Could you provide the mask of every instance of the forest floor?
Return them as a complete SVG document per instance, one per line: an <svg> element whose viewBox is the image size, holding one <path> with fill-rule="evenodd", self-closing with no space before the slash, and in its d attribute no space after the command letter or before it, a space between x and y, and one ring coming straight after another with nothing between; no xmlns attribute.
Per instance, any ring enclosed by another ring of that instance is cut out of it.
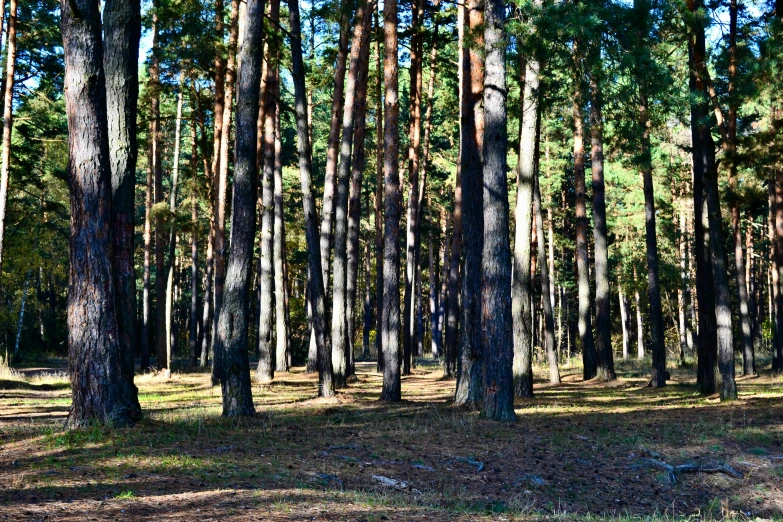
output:
<svg viewBox="0 0 783 522"><path fill-rule="evenodd" d="M782 519L783 508L783 378L770 376L739 380L740 401L721 405L716 397L701 397L688 374L674 370L669 386L661 390L649 389L637 363L621 363L617 382L581 382L579 368L563 368L564 383L555 387L537 379L534 400L517 400L518 422L503 424L480 420L477 412L458 409L449 404L455 382L442 379L440 366L424 360L403 383L404 402L393 406L378 401L381 379L371 363L358 363L358 380L331 399L316 399L316 378L299 368L278 376L272 385L253 385L257 415L251 419L221 419L220 388L209 386L209 373L176 373L169 379L155 373L136 376L145 419L131 429L96 428L65 432L60 430L71 401L64 373L33 372L0 381L0 520L164 520L379 521L567 520ZM678 473L673 483L667 472L644 458L675 464L726 464L743 475L740 479L723 473Z"/></svg>

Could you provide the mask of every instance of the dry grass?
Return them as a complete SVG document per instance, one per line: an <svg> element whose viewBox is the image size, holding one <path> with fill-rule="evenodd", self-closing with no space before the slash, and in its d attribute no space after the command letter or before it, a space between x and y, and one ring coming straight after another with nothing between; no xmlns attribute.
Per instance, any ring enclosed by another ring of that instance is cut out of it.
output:
<svg viewBox="0 0 783 522"><path fill-rule="evenodd" d="M565 369L563 385L536 384L536 399L517 402L518 421L513 424L492 424L449 404L454 382L442 380L438 366L425 363L403 382L404 403L390 406L377 401L382 377L374 372L374 364L359 364L359 380L330 400L316 398L316 378L298 369L280 376L270 385L253 385L257 417L241 420L220 418L220 389L210 387L208 373L176 373L169 379L153 373L136 377L146 418L134 428L114 430L99 428L66 432L59 430L70 403L67 376L40 373L0 385L0 515L10 519L99 520L140 520L155 517L177 520L588 520L771 519L783 515L783 462L769 457L783 454L783 379L771 376L740 381L740 400L730 405L720 405L716 397L700 397L686 372L674 373L675 381L664 390L648 390L637 363L622 365L618 382L580 382L578 366ZM636 466L644 452L654 452L676 465L702 456L729 464L744 474L743 480L719 474L688 474L672 485L660 471ZM383 476L406 483L403 489L384 486L372 476Z"/></svg>

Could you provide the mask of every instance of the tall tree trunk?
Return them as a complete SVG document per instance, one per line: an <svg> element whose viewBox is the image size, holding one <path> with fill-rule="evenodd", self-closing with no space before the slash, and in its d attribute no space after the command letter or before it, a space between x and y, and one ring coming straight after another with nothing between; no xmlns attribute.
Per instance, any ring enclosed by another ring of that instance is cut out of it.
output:
<svg viewBox="0 0 783 522"><path fill-rule="evenodd" d="M678 304L681 357L691 356L692 342L691 325L688 314L688 309L690 305L690 283L689 279L687 252L688 246L687 217L685 209L681 209L679 213L679 243L678 247L680 260L680 285L678 289Z"/></svg>
<svg viewBox="0 0 783 522"><path fill-rule="evenodd" d="M376 370L382 373L384 359L382 351L383 339L383 293L384 289L383 266L384 239L383 234L383 208L384 178L383 163L384 143L382 85L383 68L380 47L381 34L376 34L375 43L376 68L377 74L375 85L375 97L376 109L375 113L376 131L376 187L374 204L375 208L375 218L376 298L376 355L377 359ZM374 26L375 32L380 33L380 27L378 19L378 3L376 1L374 15Z"/></svg>
<svg viewBox="0 0 783 522"><path fill-rule="evenodd" d="M589 275L589 267L585 186L585 166L583 108L583 90L581 76L577 75L575 83L575 90L572 110L574 123L574 168L576 211L576 248L578 287L578 334L583 353L583 379L588 380L594 378L597 374L597 358L595 350L590 309L591 305ZM582 61L574 43L574 55L576 61Z"/></svg>
<svg viewBox="0 0 783 522"><path fill-rule="evenodd" d="M266 70L263 105L264 126L263 141L263 169L261 194L262 202L260 251L259 264L259 292L260 296L258 342L259 359L256 376L259 382L266 383L273 379L276 365L273 343L273 317L275 296L273 262L275 215L275 155L277 103L279 96L279 63L280 45L275 27L279 24L280 0L270 0L269 21L265 49Z"/></svg>
<svg viewBox="0 0 783 522"><path fill-rule="evenodd" d="M601 379L612 380L616 379L611 337L610 297L608 249L604 179L603 128L602 108L603 104L601 89L597 75L594 71L590 76L590 96L591 166L593 197L593 225L595 266L596 296L595 347L597 361L597 374Z"/></svg>
<svg viewBox="0 0 783 522"><path fill-rule="evenodd" d="M6 75L4 84L3 103L2 159L0 161L0 272L2 271L6 208L8 196L11 143L13 128L13 96L17 49L16 40L17 10L18 0L10 0L7 36L8 40L6 59ZM2 36L2 24L5 13L4 1L0 7L0 36ZM0 49L3 44L0 40Z"/></svg>
<svg viewBox="0 0 783 522"><path fill-rule="evenodd" d="M457 296L451 297L451 287L449 309L459 310L461 314L459 325L459 353L457 359L457 384L454 402L459 405L479 405L484 395L482 388L481 315L481 272L484 232L482 205L483 164L482 155L484 136L484 115L481 104L484 85L483 38L479 31L484 22L483 4L476 0L470 0L465 4L463 38L471 42L463 41L463 63L461 89L460 162L459 169L462 205L462 232L465 248L461 309L458 305ZM461 250L452 246L452 258ZM457 234L457 213L455 208L455 234Z"/></svg>
<svg viewBox="0 0 783 522"><path fill-rule="evenodd" d="M196 121L194 117L191 122L191 156L190 160L191 180L191 277L191 298L189 320L189 350L191 354L190 366L195 367L199 360L199 351L200 345L198 337L200 329L198 314L199 275L198 258L198 203L197 178L198 161Z"/></svg>
<svg viewBox="0 0 783 522"><path fill-rule="evenodd" d="M441 234L443 238L443 256L441 260L441 283L439 299L439 314L438 337L444 357L444 376L449 377L453 376L453 371L450 375L445 371L449 366L449 361L444 342L446 333L448 310L449 275L451 258L449 248L450 243L447 233L448 214L444 207L441 212ZM452 371L457 361L452 360L451 365Z"/></svg>
<svg viewBox="0 0 783 522"><path fill-rule="evenodd" d="M514 385L512 371L514 340L511 309L511 258L509 240L509 209L506 170L507 138L506 129L506 84L504 32L505 16L505 3L501 0L488 0L485 9L484 49L485 57L484 106L485 130L483 145L483 212L484 236L481 269L481 331L483 359L483 386L484 394L481 415L488 419L500 421L512 421L516 419L514 408Z"/></svg>
<svg viewBox="0 0 783 522"><path fill-rule="evenodd" d="M138 57L141 26L140 15L140 2L136 0L126 2L110 0L104 5L104 66L106 77L108 136L110 150L112 198L113 270L119 339L122 351L123 375L126 382L125 389L131 400L138 394L133 381L135 366L136 342L136 281L134 269L135 182L137 155L137 132L136 117L138 101ZM11 17L9 21L9 58L15 58L15 34L11 33L15 19L16 0L11 1ZM6 79L6 108L13 93L8 87L13 81L12 60L8 60L8 75ZM3 158L3 169L8 168L5 159L10 147L6 148L4 131Z"/></svg>
<svg viewBox="0 0 783 522"><path fill-rule="evenodd" d="M346 377L355 376L353 357L354 352L355 308L357 292L358 268L360 248L359 244L361 209L361 192L365 159L365 150L364 145L366 128L367 96L369 65L369 55L372 15L371 4L357 9L357 15L363 10L362 34L359 44L358 68L356 80L354 108L354 122L353 151L351 163L351 173L348 208L347 246L346 253L347 260L346 303L346 322L348 362L346 370Z"/></svg>
<svg viewBox="0 0 783 522"><path fill-rule="evenodd" d="M215 173L215 232L213 253L214 257L214 282L213 343L212 385L223 381L223 370L222 351L215 348L215 343L223 298L226 273L225 236L226 212L226 201L228 190L229 151L236 72L236 61L238 32L239 0L231 0L231 8L227 57L223 86L224 94L222 106L222 118L219 147L214 154L219 154L218 169ZM216 113L216 118L221 117Z"/></svg>
<svg viewBox="0 0 783 522"><path fill-rule="evenodd" d="M146 174L145 201L145 215L143 233L143 275L142 308L141 351L140 368L142 372L147 370L150 364L151 310L151 301L150 288L151 284L152 230L153 182L153 162L152 139L148 148ZM150 135L153 128L151 120L149 127Z"/></svg>
<svg viewBox="0 0 783 522"><path fill-rule="evenodd" d="M64 83L69 136L80 138L69 140L68 178L70 193L70 265L67 310L69 358L72 404L66 423L70 427L85 426L96 422L122 426L130 423L142 415L136 395L127 392L123 371L122 351L116 314L111 255L111 176L106 97L101 38L102 33L99 2L95 0L61 0L61 24L66 71Z"/></svg>
<svg viewBox="0 0 783 522"><path fill-rule="evenodd" d="M699 337L697 379L702 393L707 395L716 392L717 334L714 276L711 260L711 243L709 235L709 222L706 208L707 172L714 164L714 144L710 132L705 123L707 112L704 78L700 71L704 71L706 56L704 28L697 20L691 28L689 48L690 68L689 87L696 100L691 106L691 119L694 178L693 188L694 206L695 257L697 288ZM688 0L687 5L690 12L695 13L701 7L700 0Z"/></svg>
<svg viewBox="0 0 783 522"><path fill-rule="evenodd" d="M366 29L371 11L364 1L357 6L357 21L353 32L342 122L342 136L340 146L340 157L337 181L337 196L335 208L334 233L333 300L331 330L332 358L335 386L342 387L346 385L349 345L346 318L348 311L347 279L348 261L347 257L348 241L348 207L352 149L356 108L357 80L359 75L361 46L369 44L369 33Z"/></svg>
<svg viewBox="0 0 783 522"><path fill-rule="evenodd" d="M370 331L372 328L372 309L371 286L370 280L372 276L370 267L371 249L371 241L370 243L369 233L365 240L365 252L363 261L364 275L364 297L363 302L364 312L363 331L362 348L363 358L366 362L370 357ZM369 210L369 197L367 197L366 206Z"/></svg>
<svg viewBox="0 0 783 522"><path fill-rule="evenodd" d="M532 363L534 339L533 340L532 277L535 271L531 268L532 230L534 217L532 211L534 177L537 176L539 113L539 60L530 57L524 71L524 85L520 100L522 106L521 113L519 155L517 170L517 187L515 217L514 263L512 289L513 309L514 351L513 368L515 395L519 397L533 397L533 378Z"/></svg>
<svg viewBox="0 0 783 522"><path fill-rule="evenodd" d="M412 367L412 348L416 329L414 317L415 285L418 246L416 242L416 234L419 218L419 179L421 136L421 71L423 61L419 50L421 37L419 0L412 0L411 8L412 14L410 52L410 72L409 93L410 105L408 167L409 184L407 218L405 279L403 321L403 375L409 375Z"/></svg>
<svg viewBox="0 0 783 522"><path fill-rule="evenodd" d="M175 262L177 238L173 222L177 207L177 195L179 171L182 115L184 83L184 72L180 71L180 87L177 100L177 110L175 124L174 150L172 162L171 187L169 197L169 209L172 221L169 233L169 264L166 289L166 362L165 367L170 369L176 347L174 331L176 327L174 285L175 287Z"/></svg>
<svg viewBox="0 0 783 522"><path fill-rule="evenodd" d="M384 107L384 155L383 159L384 179L384 241L383 264L382 351L384 359L384 375L381 396L382 400L395 402L401 400L400 358L400 308L399 304L400 239L399 234L402 200L398 168L399 136L398 63L398 42L397 29L398 21L397 4L394 2L384 3L384 84L385 88Z"/></svg>
<svg viewBox="0 0 783 522"><path fill-rule="evenodd" d="M640 98L640 125L642 130L641 151L641 173L643 181L645 203L646 249L648 273L648 295L650 310L650 330L652 361L650 386L657 388L666 386L666 351L664 334L658 270L658 254L654 192L652 174L652 162L649 131L650 126L647 110L647 96L643 86Z"/></svg>
<svg viewBox="0 0 783 522"><path fill-rule="evenodd" d="M739 204L739 198L733 197L731 203L730 213L734 250L735 271L740 315L740 329L742 342L743 364L743 375L751 375L755 373L753 365L753 340L751 320L751 311L749 295L746 279L745 261L744 257ZM736 190L737 166L736 150L737 146L737 118L738 106L736 98L737 52L737 24L738 0L731 0L729 8L730 16L729 33L728 96L729 104L728 117L726 123L726 136L725 151L729 166L729 187L732 191Z"/></svg>
<svg viewBox="0 0 783 522"><path fill-rule="evenodd" d="M434 241L432 231L430 232L428 252L429 262L429 294L430 321L431 341L431 354L434 359L438 359L442 350L439 336L440 314L439 316L440 308L439 296L440 286L440 274L438 269L440 265L440 245Z"/></svg>
<svg viewBox="0 0 783 522"><path fill-rule="evenodd" d="M224 362L221 383L224 416L251 416L255 413L252 397L248 356L248 327L250 274L252 265L256 217L256 197L258 173L256 144L257 122L259 107L260 74L264 8L263 0L248 0L244 15L242 46L238 58L240 65L238 73L236 132L234 152L235 160L233 184L230 254L225 281L225 289L215 337L215 350L221 350Z"/></svg>
<svg viewBox="0 0 783 522"><path fill-rule="evenodd" d="M163 201L162 138L160 103L160 96L161 88L160 81L159 32L158 28L159 22L157 11L158 6L157 2L153 2L152 25L152 50L149 71L150 108L153 172L154 194L153 204L157 205ZM164 229L164 223L163 216L159 214L155 219L155 249L156 331L155 335L156 357L156 364L158 369L165 368L167 342L165 325L166 321L165 301L166 297L165 262L165 244L167 237L167 233Z"/></svg>
<svg viewBox="0 0 783 522"><path fill-rule="evenodd" d="M641 310L641 300L638 286L639 282L636 267L634 267L634 302L636 311L637 333L637 359L640 360L644 359L645 354L644 335L644 329L643 318Z"/></svg>
<svg viewBox="0 0 783 522"><path fill-rule="evenodd" d="M28 269L24 282L17 325L13 353L11 360L18 360L21 336L23 328L25 311L30 279L32 273L32 269ZM5 363L9 365L10 361L6 358Z"/></svg>
<svg viewBox="0 0 783 522"><path fill-rule="evenodd" d="M754 225L753 216L748 209L745 237L745 244L746 260L745 264L747 289L749 297L750 318L751 326L751 339L750 352L743 355L743 375L755 375L756 371L755 362L755 350L754 343L758 335L759 327L759 317L763 315L757 307L763 301L756 296L757 290L756 274L754 258Z"/></svg>
<svg viewBox="0 0 783 522"><path fill-rule="evenodd" d="M274 269L275 304L276 371L285 372L289 371L291 357L289 337L288 278L286 263L286 239L282 169L282 143L279 99L277 103L275 118L275 154L274 177L274 243L273 247Z"/></svg>
<svg viewBox="0 0 783 522"><path fill-rule="evenodd" d="M466 138L464 126L468 122L473 130L473 119L467 119L465 111L467 104L465 93L466 78L465 71L468 62L465 46L466 5L462 4L457 6L458 46L458 61L459 133L459 161L457 161L454 194L454 209L452 219L452 243L450 249L444 246L444 252L449 249L448 264L444 264L444 283L447 287L447 292L444 296L444 310L445 352L444 377L449 378L456 376L458 369L458 355L459 327L458 323L460 287L461 250L463 231L462 176L462 166L464 154L464 142ZM445 233L446 225L444 216L443 225L444 241L446 241Z"/></svg>
<svg viewBox="0 0 783 522"><path fill-rule="evenodd" d="M623 360L627 360L629 358L630 348L630 309L628 298L623 292L622 286L618 285L618 293L621 315L621 322L623 337Z"/></svg>
<svg viewBox="0 0 783 522"><path fill-rule="evenodd" d="M319 374L319 396L332 396L334 392L332 373L331 351L326 347L323 328L325 314L324 295L324 287L319 246L319 234L317 217L314 199L312 192L312 159L308 128L306 81L302 55L300 14L298 0L288 0L289 12L290 40L292 63L292 74L294 85L298 153L307 250L308 254L308 284L311 304L312 330L317 347L317 367Z"/></svg>
<svg viewBox="0 0 783 522"><path fill-rule="evenodd" d="M550 289L550 275L547 260L546 239L543 233L543 219L541 207L541 200L539 174L536 167L534 175L533 200L533 209L538 231L538 253L542 294L542 312L544 320L544 337L549 369L549 383L558 385L561 381L559 372L555 340L554 321Z"/></svg>
<svg viewBox="0 0 783 522"><path fill-rule="evenodd" d="M321 213L320 244L320 250L325 296L329 295L329 273L335 217L334 200L336 185L336 178L339 154L341 117L344 111L344 88L348 51L351 34L351 22L352 17L351 4L348 0L343 0L340 4L340 31L331 109L330 125L327 146L327 153Z"/></svg>

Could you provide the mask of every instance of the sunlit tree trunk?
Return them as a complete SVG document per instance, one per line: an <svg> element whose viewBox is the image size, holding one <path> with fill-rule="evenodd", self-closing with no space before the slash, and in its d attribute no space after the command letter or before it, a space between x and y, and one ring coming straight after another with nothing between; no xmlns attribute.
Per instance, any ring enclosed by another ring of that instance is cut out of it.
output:
<svg viewBox="0 0 783 522"><path fill-rule="evenodd" d="M111 254L111 175L106 96L101 39L102 35L100 8L98 0L62 0L60 5L64 55L66 66L64 84L69 136L67 172L70 192L70 265L67 310L69 361L72 403L66 423L70 427L86 426L97 422L121 426L130 424L141 415L137 396L127 393L123 376L122 349L118 336Z"/></svg>
<svg viewBox="0 0 783 522"><path fill-rule="evenodd" d="M334 392L332 373L331 352L325 344L323 328L325 314L324 297L324 286L322 275L318 221L312 189L312 159L308 128L306 82L301 43L301 26L298 0L288 0L289 14L290 40L295 101L297 141L306 242L308 255L308 283L311 307L312 329L317 348L317 369L319 373L319 396L332 396Z"/></svg>
<svg viewBox="0 0 783 522"><path fill-rule="evenodd" d="M154 195L153 182L153 164L152 139L148 148L146 174L145 201L145 213L143 233L143 273L142 306L141 353L140 370L144 371L148 369L150 364L151 310L151 297L150 293L151 281L152 243L152 208ZM152 135L153 125L150 121L149 130Z"/></svg>
<svg viewBox="0 0 783 522"><path fill-rule="evenodd" d="M275 372L287 372L290 366L291 358L290 345L288 293L289 286L286 262L286 241L284 203L282 171L282 141L280 119L280 103L278 99L275 114L275 151L274 174L274 240L273 249L274 271L275 305L275 337L276 343Z"/></svg>
<svg viewBox="0 0 783 522"><path fill-rule="evenodd" d="M273 315L275 303L274 271L273 262L275 215L275 159L277 101L279 97L279 63L280 45L276 26L279 22L280 0L270 0L268 31L265 46L266 71L263 104L264 127L263 138L263 167L261 196L262 200L261 217L261 233L258 281L260 298L258 335L258 349L259 359L256 376L259 382L265 383L271 381L274 376L276 354L273 345Z"/></svg>
<svg viewBox="0 0 783 522"><path fill-rule="evenodd" d="M355 375L354 359L355 305L356 301L360 247L359 243L361 211L361 192L365 162L365 142L369 61L370 36L372 31L371 20L372 12L371 4L357 8L357 17L362 10L362 35L359 43L358 67L356 83L353 147L348 205L347 247L346 252L347 261L346 302L346 324L347 356L346 378Z"/></svg>
<svg viewBox="0 0 783 522"><path fill-rule="evenodd" d="M17 13L18 0L10 0L7 36L8 42L6 49L6 75L4 85L3 102L2 158L0 162L0 272L2 271L6 208L8 196L11 142L13 127L13 97L17 50L16 39ZM5 1L0 6L0 37L2 37L3 18L5 17ZM0 40L0 49L3 44Z"/></svg>
<svg viewBox="0 0 783 522"><path fill-rule="evenodd" d="M383 68L380 47L381 34L376 34L375 43L376 68L377 74L375 87L376 156L376 189L374 201L375 209L375 239L376 279L376 343L375 341L377 359L376 370L382 373L384 358L382 353L383 337L382 333L383 319L383 293L384 289L383 270L384 249L383 226L383 203L384 183L383 158L384 146L382 84ZM380 27L378 19L378 2L376 2L374 15L374 29L376 33L380 33Z"/></svg>
<svg viewBox="0 0 783 522"><path fill-rule="evenodd" d="M225 289L214 342L216 350L221 350L224 362L221 383L224 416L252 416L255 412L251 393L250 370L248 358L249 296L256 218L256 198L258 171L256 140L259 97L264 6L262 0L248 0L244 15L242 45L238 54L239 67L237 86L237 107L234 155L235 161L233 184L230 255L225 278Z"/></svg>
<svg viewBox="0 0 783 522"><path fill-rule="evenodd" d="M397 32L398 20L397 5L394 1L384 4L384 154L383 158L384 180L384 241L383 264L382 351L384 359L384 373L381 399L387 401L399 401L401 397L400 360L400 302L399 288L400 254L400 239L399 235L402 201L398 168L399 140L398 60L398 39Z"/></svg>
<svg viewBox="0 0 783 522"><path fill-rule="evenodd" d="M618 285L618 296L621 314L621 322L623 337L623 360L627 360L629 358L630 348L630 309L628 298L623 292L622 286Z"/></svg>
<svg viewBox="0 0 783 522"><path fill-rule="evenodd" d="M166 359L165 368L171 369L174 353L176 347L175 338L176 319L174 310L175 304L175 261L177 238L172 221L169 233L169 247L166 292L166 313L165 317L166 337ZM175 125L174 150L172 160L171 186L169 197L169 210L173 220L177 209L177 195L179 172L182 115L184 83L184 74L181 70Z"/></svg>
<svg viewBox="0 0 783 522"><path fill-rule="evenodd" d="M482 382L481 321L481 270L484 235L482 204L483 165L482 154L484 135L484 115L481 105L484 86L483 39L480 30L484 23L483 4L476 0L469 0L464 7L465 24L463 37L462 76L461 88L460 163L459 169L462 209L463 215L458 216L455 207L454 234L457 235L457 220L462 219L461 224L464 248L464 271L461 288L461 304L456 297L457 285L453 284L454 294L452 298L452 283L449 289L450 297L449 310L460 311L457 365L457 384L454 402L459 405L479 405L483 399ZM461 245L452 245L452 263L454 257L461 249Z"/></svg>
<svg viewBox="0 0 783 522"><path fill-rule="evenodd" d="M104 66L106 77L108 134L110 153L112 198L113 269L118 326L123 364L123 376L126 382L126 390L132 401L138 391L133 383L136 351L136 279L134 269L135 186L137 150L138 60L140 32L140 4L138 0L123 2L109 0L104 6ZM10 110L9 102L12 98L13 74L12 64L15 60L15 34L16 0L12 0L9 22L8 71L5 96L6 108ZM10 140L10 130L4 132L3 155L3 169L7 169L6 157L10 149L10 142L6 145L6 132Z"/></svg>
<svg viewBox="0 0 783 522"><path fill-rule="evenodd" d="M226 213L226 201L228 190L229 153L236 72L236 60L238 33L239 0L231 0L231 8L227 54L223 85L224 93L222 106L222 118L219 147L215 150L215 154L219 154L218 168L215 172L215 231L213 252L214 258L214 283L213 342L212 385L222 381L223 364L221 359L223 352L214 348L223 298L226 269L225 235ZM216 112L216 118L221 118Z"/></svg>
<svg viewBox="0 0 783 522"><path fill-rule="evenodd" d="M534 341L533 336L532 283L531 278L535 271L531 269L532 235L533 220L532 205L534 178L537 174L537 166L539 115L539 62L534 58L527 60L524 72L524 90L520 100L522 104L520 130L519 156L517 168L517 187L515 217L514 262L512 289L513 310L514 352L513 368L515 395L519 397L533 397L533 381L532 362Z"/></svg>
<svg viewBox="0 0 783 522"><path fill-rule="evenodd" d="M633 275L634 281L634 303L636 312L637 334L637 359L640 360L644 359L645 354L644 333L644 328L643 317L641 309L641 301L639 289L638 287L639 283L636 267L635 266Z"/></svg>
<svg viewBox="0 0 783 522"><path fill-rule="evenodd" d="M194 116L191 121L191 155L190 160L191 182L191 232L190 236L191 258L191 296L189 320L189 349L191 356L190 366L198 365L200 344L198 338L200 327L198 316L199 272L198 259L198 197L197 184L198 178L197 174L198 162L196 120Z"/></svg>
<svg viewBox="0 0 783 522"><path fill-rule="evenodd" d="M514 344L511 308L511 257L509 239L509 208L506 169L507 139L506 126L506 82L504 33L505 17L505 3L501 0L487 0L485 11L484 47L485 59L485 75L483 96L484 106L485 130L483 144L483 212L484 236L481 269L481 330L483 361L483 400L481 416L491 420L512 421L516 419L514 408L514 387L512 371Z"/></svg>

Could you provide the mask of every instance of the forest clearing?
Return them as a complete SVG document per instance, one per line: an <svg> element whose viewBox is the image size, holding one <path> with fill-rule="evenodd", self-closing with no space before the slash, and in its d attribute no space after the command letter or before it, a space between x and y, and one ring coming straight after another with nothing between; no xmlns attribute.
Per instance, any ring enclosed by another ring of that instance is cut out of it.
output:
<svg viewBox="0 0 783 522"><path fill-rule="evenodd" d="M647 388L636 363L619 364L617 382L581 382L580 369L563 367L563 384L551 387L536 367L536 399L516 401L517 422L497 424L451 405L452 384L432 361L424 360L402 384L406 402L391 405L377 400L381 377L370 363L357 363L357 379L333 398L317 398L317 380L298 367L271 384L252 386L257 416L241 420L220 417L220 394L210 386L208 373L175 372L170 379L152 373L136 377L145 419L132 429L91 428L81 431L60 431L71 400L63 377L42 377L19 381L3 380L0 392L0 517L5 520L174 520L324 520L374 521L385 520L629 520L780 520L783 503L783 379L766 376L741 380L740 399L726 406L715 397L701 397L691 378L677 371L665 391ZM645 459L663 460L673 465L698 462L726 463L743 476L739 478L723 473L680 473L673 484L664 470L645 464ZM389 487L373 477L383 477L399 482Z"/></svg>

